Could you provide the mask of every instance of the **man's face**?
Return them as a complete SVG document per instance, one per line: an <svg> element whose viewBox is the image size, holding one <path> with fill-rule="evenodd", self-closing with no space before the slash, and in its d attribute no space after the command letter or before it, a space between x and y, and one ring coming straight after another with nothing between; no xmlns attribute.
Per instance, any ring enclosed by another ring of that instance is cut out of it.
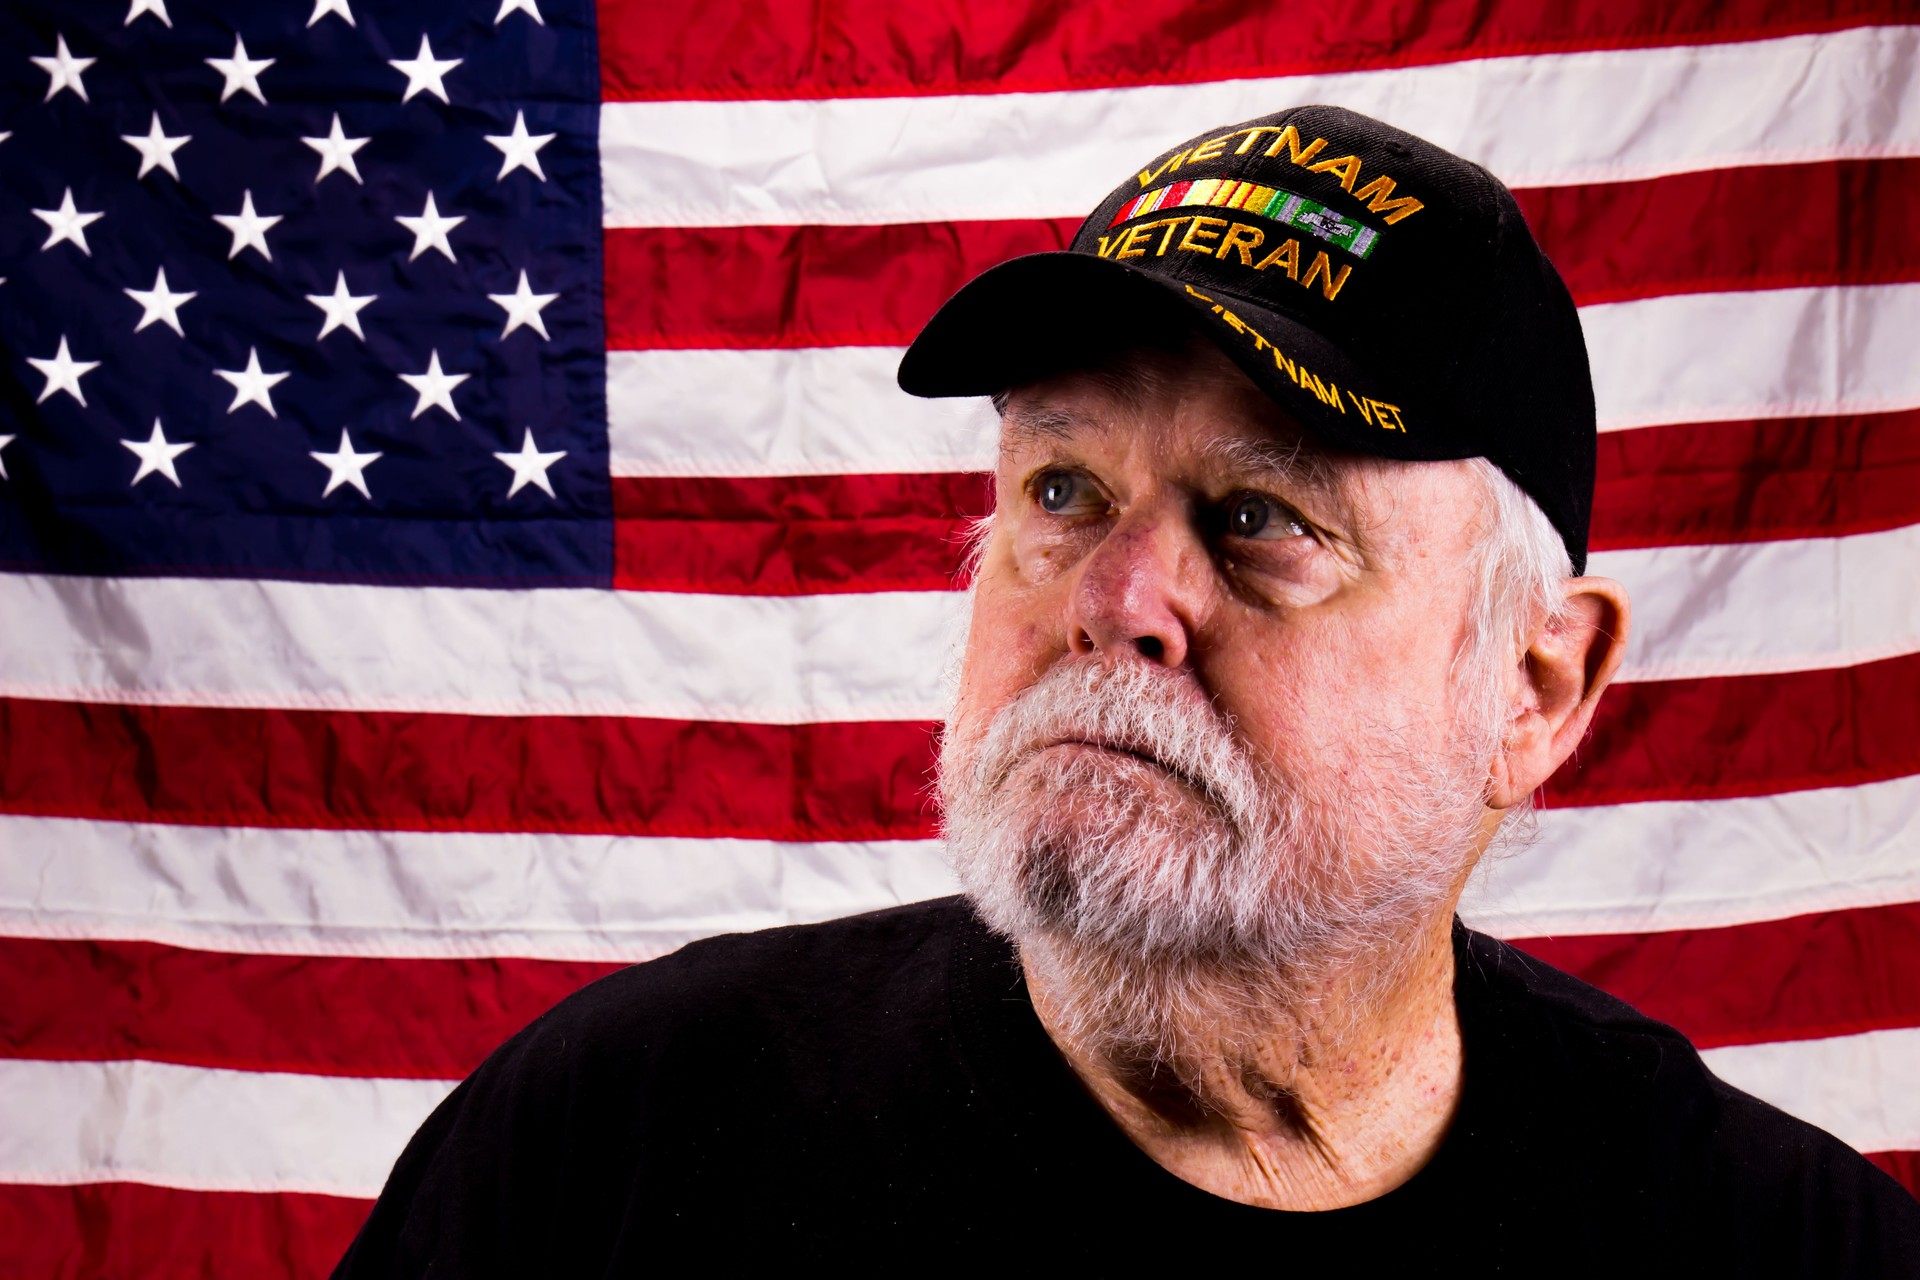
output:
<svg viewBox="0 0 1920 1280"><path fill-rule="evenodd" d="M1271 962L1430 910L1457 888L1490 827L1482 800L1500 708L1460 708L1453 665L1464 644L1484 486L1463 463L1410 464L1320 452L1224 358L1203 343L1182 357L1144 356L1144 380L1069 374L1017 390L1003 414L995 523L980 560L960 685L941 764L956 869L994 923L1016 934L1046 931L1136 952L1253 957Z"/></svg>

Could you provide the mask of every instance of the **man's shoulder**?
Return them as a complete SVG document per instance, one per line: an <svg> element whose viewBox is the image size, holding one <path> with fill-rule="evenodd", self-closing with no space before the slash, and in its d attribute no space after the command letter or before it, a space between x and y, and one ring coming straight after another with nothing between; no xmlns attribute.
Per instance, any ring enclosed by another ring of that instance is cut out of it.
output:
<svg viewBox="0 0 1920 1280"><path fill-rule="evenodd" d="M1623 1068L1655 1069L1671 1051L1679 1053L1684 1065L1699 1062L1692 1045L1679 1031L1644 1014L1626 1002L1495 937L1463 928L1463 945L1456 947L1461 999L1484 1005L1499 1018L1494 1027L1504 1036L1538 1035L1550 1028L1573 1063L1593 1066L1617 1076Z"/></svg>
<svg viewBox="0 0 1920 1280"><path fill-rule="evenodd" d="M710 938L607 976L562 1001L491 1054L424 1124L406 1150L340 1274L604 1274L624 1248L726 1217L748 1235L799 1219L780 1215L823 1181L831 1184L889 1156L883 1119L899 1110L942 1117L954 1109L955 1071L941 1068L949 1040L948 970L956 936L974 922L965 904L950 898L812 924ZM739 1214L743 1187L750 1187L760 1216Z"/></svg>
<svg viewBox="0 0 1920 1280"><path fill-rule="evenodd" d="M1462 953L1462 1008L1474 1008L1479 1042L1512 1060L1510 1066L1535 1074L1543 1091L1577 1097L1593 1115L1628 1110L1671 1128L1682 1114L1701 1122L1720 1111L1735 1128L1782 1125L1807 1134L1828 1135L1719 1080L1684 1034L1624 1001L1505 942L1469 930ZM1612 1126L1618 1119L1610 1115L1603 1123Z"/></svg>
<svg viewBox="0 0 1920 1280"><path fill-rule="evenodd" d="M719 1040L750 1043L763 1051L797 1035L826 1038L861 1034L871 1024L931 1014L945 1009L947 960L954 936L973 919L962 899L946 897L825 921L707 937L659 958L626 967L587 986L559 1003L522 1033L575 1055L611 1052L628 1061L636 1051L652 1058L672 1047L678 1057L711 1051Z"/></svg>
<svg viewBox="0 0 1920 1280"><path fill-rule="evenodd" d="M1712 1111L1719 1105L1716 1082L1692 1044L1677 1030L1643 1014L1625 1002L1502 941L1470 930L1456 941L1457 985L1469 1094L1498 1109L1483 1112L1506 1144L1544 1163L1558 1162L1563 1151L1593 1168L1596 1155L1628 1165L1666 1149L1658 1163L1670 1165L1673 1151L1698 1151L1713 1131ZM1618 1172L1595 1185L1620 1185Z"/></svg>
<svg viewBox="0 0 1920 1280"><path fill-rule="evenodd" d="M1529 1121L1595 1179L1638 1190L1645 1211L1673 1215L1688 1240L1702 1240L1703 1223L1736 1224L1756 1250L1783 1231L1775 1264L1791 1272L1790 1258L1816 1246L1860 1261L1863 1274L1879 1274L1872 1262L1881 1246L1920 1250L1920 1207L1896 1182L1831 1134L1719 1079L1684 1035L1632 1006L1503 942L1471 932L1460 954L1464 982L1478 986L1482 1035L1509 1056L1500 1069L1510 1085L1530 1073Z"/></svg>

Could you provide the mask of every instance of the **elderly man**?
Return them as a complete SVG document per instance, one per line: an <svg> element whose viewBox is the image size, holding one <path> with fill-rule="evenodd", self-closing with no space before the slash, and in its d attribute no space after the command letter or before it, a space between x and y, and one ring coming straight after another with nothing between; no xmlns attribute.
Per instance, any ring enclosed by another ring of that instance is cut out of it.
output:
<svg viewBox="0 0 1920 1280"><path fill-rule="evenodd" d="M1372 1275L1456 1259L1517 1273L1910 1274L1920 1265L1920 1205L1838 1141L1716 1081L1678 1033L1456 922L1453 909L1478 858L1579 743L1628 638L1629 601L1619 584L1583 573L1594 461L1593 399L1575 310L1504 188L1479 168L1364 116L1305 106L1199 136L1128 175L1064 250L988 271L943 307L902 362L901 385L920 395L992 395L1001 414L996 512L975 549L971 625L940 768L950 850L966 898L701 943L588 988L502 1047L429 1121L403 1157L341 1275L627 1275L665 1258L824 1255L914 1244L912 1258L1333 1266Z"/></svg>

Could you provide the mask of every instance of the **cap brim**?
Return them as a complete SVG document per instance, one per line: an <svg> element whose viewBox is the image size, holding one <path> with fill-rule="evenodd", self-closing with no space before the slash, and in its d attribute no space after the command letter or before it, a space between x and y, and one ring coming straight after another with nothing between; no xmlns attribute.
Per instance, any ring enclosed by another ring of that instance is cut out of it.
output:
<svg viewBox="0 0 1920 1280"><path fill-rule="evenodd" d="M1127 263L1064 250L1016 258L984 272L947 300L902 357L896 379L903 390L920 397L988 396L1020 387L1137 345L1166 345L1185 318L1318 440L1334 447L1388 457L1425 460L1463 456L1456 432L1410 434L1404 426L1420 409L1402 401L1388 378L1366 368L1325 336L1285 313L1214 288L1200 290L1135 269Z"/></svg>

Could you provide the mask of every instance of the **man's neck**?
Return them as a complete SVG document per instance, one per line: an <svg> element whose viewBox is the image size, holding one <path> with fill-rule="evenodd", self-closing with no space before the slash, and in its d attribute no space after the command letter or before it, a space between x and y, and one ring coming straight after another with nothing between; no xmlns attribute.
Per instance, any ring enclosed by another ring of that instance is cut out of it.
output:
<svg viewBox="0 0 1920 1280"><path fill-rule="evenodd" d="M1439 1148L1457 1105L1461 1087L1462 1049L1454 999L1450 910L1421 928L1410 959L1387 974L1349 972L1283 1001L1249 1001L1247 984L1189 981L1185 1013L1161 1022L1156 1062L1101 1042L1078 1013L1095 994L1075 988L1099 970L1044 946L1023 947L1023 961L1038 1016L1073 1070L1127 1136L1162 1167L1203 1190L1241 1203L1285 1210L1323 1210L1365 1202L1395 1189L1425 1165Z"/></svg>

